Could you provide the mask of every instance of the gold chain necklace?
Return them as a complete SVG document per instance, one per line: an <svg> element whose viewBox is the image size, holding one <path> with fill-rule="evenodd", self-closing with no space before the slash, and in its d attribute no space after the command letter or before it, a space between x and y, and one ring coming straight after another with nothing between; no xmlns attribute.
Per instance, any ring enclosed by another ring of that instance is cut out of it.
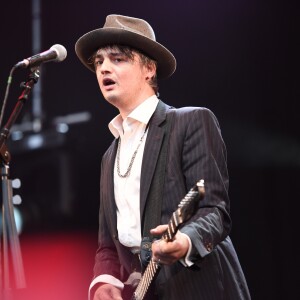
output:
<svg viewBox="0 0 300 300"><path fill-rule="evenodd" d="M117 172L119 177L124 178L128 177L130 174L133 163L137 154L139 148L142 143L144 137L147 131L148 127L149 126L147 126L143 134L140 139L139 143L131 158L129 165L125 173L123 174L121 174L120 169L120 155L121 141L121 137L119 137L117 152Z"/></svg>

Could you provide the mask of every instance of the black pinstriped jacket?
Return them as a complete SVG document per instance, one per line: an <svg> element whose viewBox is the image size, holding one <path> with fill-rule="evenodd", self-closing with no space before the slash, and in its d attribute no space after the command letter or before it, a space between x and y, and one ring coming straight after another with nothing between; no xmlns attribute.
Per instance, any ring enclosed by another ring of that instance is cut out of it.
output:
<svg viewBox="0 0 300 300"><path fill-rule="evenodd" d="M143 216L146 202L165 131L166 116L171 109L175 112L169 142L163 197L162 201L161 224L166 224L177 207L178 203L191 187L200 179L205 179L205 197L195 215L180 230L190 236L193 245L192 258L194 265L190 267L185 267L179 262L169 266L163 266L155 283L155 294L149 299L180 300L221 300L250 299L247 284L235 250L229 236L231 227L230 210L230 204L228 196L228 175L226 161L226 151L217 119L211 111L205 108L197 107L186 107L174 109L160 101L151 119L143 156L140 190L140 202L141 216ZM100 195L99 232L99 247L95 258L94 275L109 274L125 282L130 271L131 252L118 241L116 207L114 198L113 177L114 164L118 140L114 140L103 157L101 167Z"/></svg>

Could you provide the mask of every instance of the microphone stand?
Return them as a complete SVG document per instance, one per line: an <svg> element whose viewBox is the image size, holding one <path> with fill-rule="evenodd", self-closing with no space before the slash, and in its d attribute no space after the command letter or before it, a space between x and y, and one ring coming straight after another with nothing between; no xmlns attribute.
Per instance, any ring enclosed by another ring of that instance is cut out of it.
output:
<svg viewBox="0 0 300 300"><path fill-rule="evenodd" d="M6 144L6 142L10 134L10 131L21 111L35 83L37 83L39 76L39 67L31 68L31 72L27 81L21 84L22 92L7 122L1 131L0 136L0 159L1 169L2 191L2 239L3 243L2 248L3 252L0 258L0 290L3 297L0 298L6 300L12 299L10 293L12 286L10 283L12 276L10 276L10 266L12 265L14 274L15 284L15 288L20 289L26 287L26 284L23 265L20 245L14 217L13 202L12 183L10 178L9 165L11 158L9 150ZM11 256L9 256L9 247L11 251ZM11 265L9 259L9 258L13 259ZM3 266L1 266L1 259L2 261ZM0 254L1 252L1 246L0 248Z"/></svg>

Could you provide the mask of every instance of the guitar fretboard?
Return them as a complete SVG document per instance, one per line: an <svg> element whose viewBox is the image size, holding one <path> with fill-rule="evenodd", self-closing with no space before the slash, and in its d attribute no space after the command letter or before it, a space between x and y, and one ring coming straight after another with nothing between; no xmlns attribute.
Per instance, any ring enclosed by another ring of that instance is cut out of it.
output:
<svg viewBox="0 0 300 300"><path fill-rule="evenodd" d="M166 231L162 236L162 239L169 241L172 241L177 232L180 225L186 220L183 219L187 219L182 213L182 208L189 204L189 203L199 195L199 191L197 190L191 189L181 201L178 206L179 208L173 213L171 218L168 224L168 227Z"/></svg>
<svg viewBox="0 0 300 300"><path fill-rule="evenodd" d="M204 196L204 181L200 180L186 195L181 201L178 206L178 209L173 213L168 225L167 229L163 235L162 234L162 239L168 241L172 241L176 234L180 225L191 217L195 210L197 202L195 201L196 199L201 200ZM160 268L160 264L152 259L151 259L147 266L139 283L133 295L132 300L143 300L153 279Z"/></svg>

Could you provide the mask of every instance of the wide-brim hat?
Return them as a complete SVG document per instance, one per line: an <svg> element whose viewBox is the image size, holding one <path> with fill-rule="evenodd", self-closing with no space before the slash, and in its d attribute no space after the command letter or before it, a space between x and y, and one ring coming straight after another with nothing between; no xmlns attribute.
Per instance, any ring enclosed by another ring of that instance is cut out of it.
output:
<svg viewBox="0 0 300 300"><path fill-rule="evenodd" d="M173 74L176 68L176 60L173 54L165 47L156 41L155 35L153 30L149 23L142 19L119 15L113 14L107 16L103 28L96 29L85 34L78 39L75 45L75 52L82 63L89 69L95 73L94 67L91 63L90 59L97 50L102 47L113 44L129 46L138 50L157 62L157 77L161 79L169 77Z"/></svg>

